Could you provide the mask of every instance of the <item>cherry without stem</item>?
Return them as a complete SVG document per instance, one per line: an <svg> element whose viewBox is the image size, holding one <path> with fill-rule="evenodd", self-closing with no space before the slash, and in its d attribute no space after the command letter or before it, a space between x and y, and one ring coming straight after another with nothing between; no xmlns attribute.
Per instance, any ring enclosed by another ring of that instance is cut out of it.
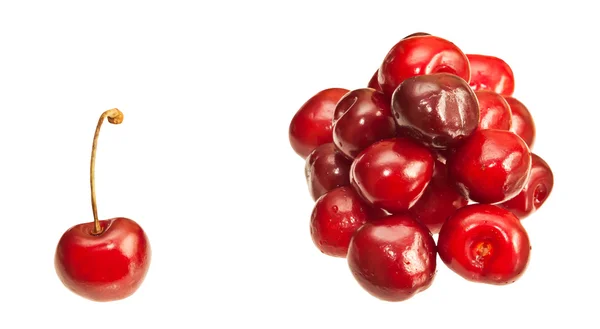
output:
<svg viewBox="0 0 600 329"><path fill-rule="evenodd" d="M515 82L513 72L509 65L503 60L497 57L477 54L466 54L470 64L471 73L470 82L471 87L475 90L486 90L495 92L504 96L509 96L513 95Z"/></svg>
<svg viewBox="0 0 600 329"><path fill-rule="evenodd" d="M480 90L475 92L479 104L480 114L480 119L478 127L480 129L497 129L510 131L512 124L512 115L510 107L506 100L499 94L492 91L484 90Z"/></svg>
<svg viewBox="0 0 600 329"><path fill-rule="evenodd" d="M511 110L512 118L512 124L510 130L522 138L526 142L530 149L534 147L533 146L535 141L536 131L534 120L531 114L526 106L522 102L517 99L513 97L505 97L505 101L506 100Z"/></svg>
<svg viewBox="0 0 600 329"><path fill-rule="evenodd" d="M333 143L329 143L318 146L306 159L305 168L305 176L310 194L314 201L329 191L342 186L350 185L349 176L349 172L352 161L345 157L343 153L337 149Z"/></svg>

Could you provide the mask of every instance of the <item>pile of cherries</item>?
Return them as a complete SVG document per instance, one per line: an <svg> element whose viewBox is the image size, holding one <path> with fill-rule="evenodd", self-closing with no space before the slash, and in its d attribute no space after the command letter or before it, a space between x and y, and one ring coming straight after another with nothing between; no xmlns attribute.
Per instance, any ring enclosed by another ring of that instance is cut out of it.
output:
<svg viewBox="0 0 600 329"><path fill-rule="evenodd" d="M311 196L316 201L310 222L312 240L322 253L336 257L346 257L351 272L362 287L375 297L388 301L403 301L430 287L435 276L437 255L454 272L470 281L500 285L515 282L524 272L528 264L531 249L528 235L520 221L540 208L553 190L553 174L546 161L531 152L535 137L535 122L524 104L512 96L514 89L514 74L506 62L494 56L465 54L453 42L425 33L415 33L399 41L388 53L366 88L351 90L336 88L322 90L308 100L294 115L289 128L290 143L295 152L306 160L305 174Z"/></svg>

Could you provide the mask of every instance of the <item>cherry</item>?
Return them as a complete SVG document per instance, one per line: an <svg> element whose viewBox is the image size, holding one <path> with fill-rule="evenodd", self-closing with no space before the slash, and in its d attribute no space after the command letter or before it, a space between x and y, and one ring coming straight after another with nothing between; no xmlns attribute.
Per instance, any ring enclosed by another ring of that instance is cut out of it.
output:
<svg viewBox="0 0 600 329"><path fill-rule="evenodd" d="M492 91L484 90L479 90L475 92L478 100L480 111L479 129L493 129L510 130L512 123L512 116L510 107L506 100L499 94Z"/></svg>
<svg viewBox="0 0 600 329"><path fill-rule="evenodd" d="M442 225L450 215L452 215L456 210L465 206L468 204L468 199L460 194L453 182L449 179L446 166L440 161L436 160L435 162L433 175L430 182L426 188L423 194L410 210L416 219L423 224L434 234L438 233Z"/></svg>
<svg viewBox="0 0 600 329"><path fill-rule="evenodd" d="M530 150L522 139L513 133L506 130L486 129L476 131L447 157L447 164L449 173L465 196L469 197L474 202L491 204L503 202L516 196L525 186L531 167L531 157Z"/></svg>
<svg viewBox="0 0 600 329"><path fill-rule="evenodd" d="M527 183L521 192L513 198L498 205L514 213L518 218L523 219L530 215L542 206L552 192L554 180L553 173L550 167L542 158L537 155L532 153L532 163L530 175Z"/></svg>
<svg viewBox="0 0 600 329"><path fill-rule="evenodd" d="M333 117L335 106L341 97L349 91L348 89L335 88L331 88L320 91L301 106L292 119L289 128L289 139L292 147L296 153L305 159L315 148L322 144L329 143L333 141L332 133Z"/></svg>
<svg viewBox="0 0 600 329"><path fill-rule="evenodd" d="M342 152L337 149L333 143L328 143L319 146L314 150L309 155L306 159L305 168L305 176L311 197L316 200L325 193L338 187L350 185L349 176L350 167L352 162L344 156Z"/></svg>
<svg viewBox="0 0 600 329"><path fill-rule="evenodd" d="M535 140L536 130L533 118L529 111L522 102L513 97L505 97L505 101L506 100L511 110L512 116L512 122L511 131L521 137L527 144L532 149Z"/></svg>
<svg viewBox="0 0 600 329"><path fill-rule="evenodd" d="M514 77L513 72L509 65L506 62L499 58L491 56L475 54L467 54L471 70L470 85L475 90L487 90L495 92L504 96L509 96L513 94L514 90Z"/></svg>
<svg viewBox="0 0 600 329"><path fill-rule="evenodd" d="M367 87L378 91L381 91L381 88L378 82L378 69L374 74L369 82Z"/></svg>
<svg viewBox="0 0 600 329"><path fill-rule="evenodd" d="M434 159L432 153L425 147L405 137L401 137L378 142L368 147L354 160L350 172L352 185L356 188L360 195L376 207L383 209L391 213L402 212L414 205L423 193L433 174Z"/></svg>
<svg viewBox="0 0 600 329"><path fill-rule="evenodd" d="M99 120L93 142L90 171L91 196L94 222L79 224L68 229L62 236L58 243L55 254L55 267L58 277L66 287L75 293L85 298L95 301L103 302L123 299L133 294L141 285L147 273L151 258L151 248L147 237L143 229L133 220L122 217L99 221L97 212L95 192L95 161L97 144L100 128L106 117L110 123L119 124L123 121L123 114L117 109L112 109L103 113Z"/></svg>
<svg viewBox="0 0 600 329"><path fill-rule="evenodd" d="M453 43L444 39L430 35L416 36L403 39L393 46L386 56L378 72L378 82L385 94L391 95L400 84L406 79L414 76L430 74L443 72L457 75L467 81L469 81L470 75L470 68L468 60L465 54Z"/></svg>
<svg viewBox="0 0 600 329"><path fill-rule="evenodd" d="M527 233L516 216L509 211L493 205L473 204L457 210L446 222L442 227L438 239L438 250L441 260L452 270L469 281L500 285L515 282L525 271L529 261L530 251L530 242Z"/></svg>
<svg viewBox="0 0 600 329"><path fill-rule="evenodd" d="M335 257L346 257L351 238L357 229L363 225L367 220L385 216L385 214L380 210L373 208L362 199L351 186L343 186L330 191L319 198L316 202L311 215L310 230L313 242L321 252L327 255Z"/></svg>
<svg viewBox="0 0 600 329"><path fill-rule="evenodd" d="M389 103L385 98L384 94L373 89L366 88L351 91L341 98L336 107L334 115L335 120L333 130L333 139L335 144L348 158L353 159L363 150L375 142L381 140L396 137L396 124L391 112Z"/></svg>
<svg viewBox="0 0 600 329"><path fill-rule="evenodd" d="M433 238L427 228L418 222L411 216L407 214L394 215L366 223L357 230L350 243L347 259L350 270L354 277L363 288L373 296L382 300L393 302L406 300L431 286L436 272L436 246Z"/></svg>
<svg viewBox="0 0 600 329"><path fill-rule="evenodd" d="M401 132L414 138L428 146L437 149L444 149L457 145L476 130L479 122L479 108L476 96L466 81L456 75L445 73L422 75L409 78L403 81L392 95L392 111Z"/></svg>

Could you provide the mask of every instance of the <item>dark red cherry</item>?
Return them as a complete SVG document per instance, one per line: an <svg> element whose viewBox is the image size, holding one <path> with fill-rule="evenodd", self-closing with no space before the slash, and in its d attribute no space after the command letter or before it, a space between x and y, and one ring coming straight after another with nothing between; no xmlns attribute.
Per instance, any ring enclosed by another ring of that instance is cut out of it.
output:
<svg viewBox="0 0 600 329"><path fill-rule="evenodd" d="M430 231L434 234L438 233L442 225L450 215L451 215L458 209L467 205L469 201L459 192L453 182L449 179L446 166L441 162L437 160L435 162L433 175L431 180L423 194L410 210L410 211L418 221L427 226Z"/></svg>
<svg viewBox="0 0 600 329"><path fill-rule="evenodd" d="M335 145L349 158L353 159L363 150L375 142L381 140L396 137L396 124L392 116L389 103L385 98L384 94L373 89L366 88L351 91L344 96L337 104L334 115L338 119L334 121L333 138Z"/></svg>
<svg viewBox="0 0 600 329"><path fill-rule="evenodd" d="M449 41L432 35L427 35L423 36L415 36L403 39L391 48L378 71L378 82L385 94L391 95L404 80L413 76L430 74L443 72L457 75L468 82L470 77L470 68L468 60L466 56L456 45Z"/></svg>
<svg viewBox="0 0 600 329"><path fill-rule="evenodd" d="M449 174L462 192L474 202L491 204L503 202L516 196L525 186L531 167L531 157L530 150L522 139L513 133L505 130L487 129L485 130L478 130L448 156L447 163Z"/></svg>
<svg viewBox="0 0 600 329"><path fill-rule="evenodd" d="M374 209L361 198L351 186L345 186L329 191L317 200L311 214L310 231L313 242L321 252L327 255L337 257L345 257L348 249L351 238L355 231L371 218L375 219L380 216L381 211Z"/></svg>
<svg viewBox="0 0 600 329"><path fill-rule="evenodd" d="M432 153L425 147L407 138L395 138L378 142L365 149L354 161L351 167L351 183L364 198L376 207L392 213L402 212L413 206L423 193L432 176L434 159Z"/></svg>
<svg viewBox="0 0 600 329"><path fill-rule="evenodd" d="M522 102L513 97L505 97L505 98L511 110L512 116L512 122L511 131L518 135L526 142L530 149L532 148L535 141L536 129L534 121L532 116L527 108Z"/></svg>
<svg viewBox="0 0 600 329"><path fill-rule="evenodd" d="M398 125L399 131L412 137L430 147L437 149L444 149L458 145L462 140L472 134L477 128L479 121L479 108L476 96L466 81L456 75L445 73L429 74L409 78L400 84L392 96L392 112Z"/></svg>
<svg viewBox="0 0 600 329"><path fill-rule="evenodd" d="M378 82L378 71L375 71L375 72L368 84L368 88L375 89L373 90L381 91L381 89Z"/></svg>
<svg viewBox="0 0 600 329"><path fill-rule="evenodd" d="M436 245L428 229L407 214L390 216L379 220L368 222L358 229L351 241L347 256L348 265L354 277L363 288L373 296L382 300L393 302L406 300L430 287L435 276L436 268Z"/></svg>
<svg viewBox="0 0 600 329"><path fill-rule="evenodd" d="M310 194L315 201L325 193L338 187L345 186L350 184L349 177L350 168L352 161L347 158L337 149L333 143L329 143L318 146L306 159L305 170L305 176Z"/></svg>
<svg viewBox="0 0 600 329"><path fill-rule="evenodd" d="M441 260L452 270L469 281L500 285L514 282L523 274L527 267L531 249L528 235L517 217L510 212L494 205L473 204L459 209L450 217L442 227L438 237L438 250Z"/></svg>
<svg viewBox="0 0 600 329"><path fill-rule="evenodd" d="M349 91L348 89L334 88L321 91L309 99L296 113L292 119L289 128L289 137L290 143L295 152L303 158L305 158L318 146L326 143L330 143L334 140L332 136L333 116L335 106L341 97Z"/></svg>
<svg viewBox="0 0 600 329"><path fill-rule="evenodd" d="M484 90L480 90L475 92L478 100L480 111L479 129L493 129L510 130L512 123L512 116L510 107L504 97L492 91Z"/></svg>
<svg viewBox="0 0 600 329"><path fill-rule="evenodd" d="M529 216L542 206L552 192L554 180L553 173L550 167L542 158L537 155L532 153L532 165L530 175L528 181L522 191L515 197L498 205L514 213L518 218L523 219Z"/></svg>
<svg viewBox="0 0 600 329"><path fill-rule="evenodd" d="M470 84L474 90L488 90L506 96L511 96L514 91L514 84L515 84L513 72L509 65L506 62L499 58L491 56L475 54L466 54L470 64L471 72Z"/></svg>

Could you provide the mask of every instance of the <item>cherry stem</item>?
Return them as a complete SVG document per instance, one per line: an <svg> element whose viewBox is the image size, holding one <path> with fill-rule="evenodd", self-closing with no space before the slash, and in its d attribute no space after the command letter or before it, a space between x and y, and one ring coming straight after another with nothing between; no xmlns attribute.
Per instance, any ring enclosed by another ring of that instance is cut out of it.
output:
<svg viewBox="0 0 600 329"><path fill-rule="evenodd" d="M91 195L91 199L94 221L94 228L92 232L93 235L97 235L101 234L103 230L100 224L98 217L96 198L95 187L95 164L97 145L99 135L101 127L106 117L109 123L114 124L119 124L123 122L124 116L120 110L114 108L104 112L100 117L96 128L94 136L91 156L90 169L90 179Z"/></svg>

